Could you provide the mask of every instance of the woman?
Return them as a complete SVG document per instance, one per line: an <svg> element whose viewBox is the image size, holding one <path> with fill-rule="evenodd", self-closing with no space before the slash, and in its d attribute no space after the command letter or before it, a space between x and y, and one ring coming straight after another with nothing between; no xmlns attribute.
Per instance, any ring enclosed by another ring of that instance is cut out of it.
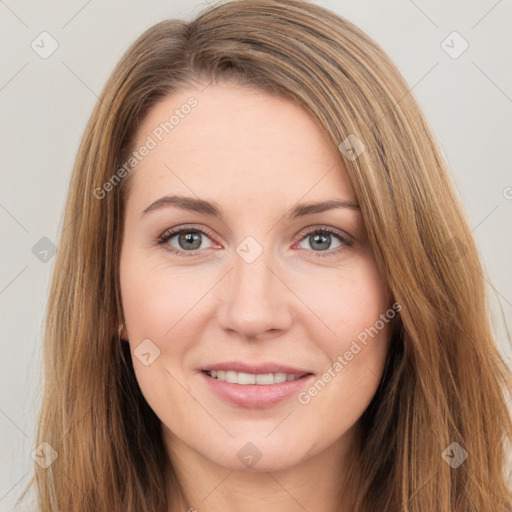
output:
<svg viewBox="0 0 512 512"><path fill-rule="evenodd" d="M512 380L491 336L481 263L465 217L432 134L403 78L381 49L355 26L324 8L298 0L242 0L211 7L190 23L170 19L151 28L132 45L112 74L89 121L75 165L49 303L45 346L46 385L37 438L46 463L34 465L40 510L93 511L279 510L358 511L510 511L512 499L504 474L505 448L512 431L506 403Z"/></svg>

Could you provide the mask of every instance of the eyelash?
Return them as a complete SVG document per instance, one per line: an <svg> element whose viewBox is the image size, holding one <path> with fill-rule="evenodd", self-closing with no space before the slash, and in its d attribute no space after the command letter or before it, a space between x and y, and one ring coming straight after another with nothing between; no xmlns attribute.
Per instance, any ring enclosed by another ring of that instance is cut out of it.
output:
<svg viewBox="0 0 512 512"><path fill-rule="evenodd" d="M210 233L204 229L191 226L185 226L178 229L172 229L165 232L159 237L156 242L160 246L167 244L165 248L170 253L185 257L191 257L199 254L205 249L198 249L191 251L180 250L168 245L167 242L176 235L178 235L184 232L196 232L206 236L211 239L212 237ZM315 227L301 234L301 236L298 241L299 243L310 235L319 233L332 235L339 239L342 245L334 249L323 251L309 251L317 253L318 257L330 257L335 256L353 244L353 240L341 232L333 228L325 226L321 228Z"/></svg>

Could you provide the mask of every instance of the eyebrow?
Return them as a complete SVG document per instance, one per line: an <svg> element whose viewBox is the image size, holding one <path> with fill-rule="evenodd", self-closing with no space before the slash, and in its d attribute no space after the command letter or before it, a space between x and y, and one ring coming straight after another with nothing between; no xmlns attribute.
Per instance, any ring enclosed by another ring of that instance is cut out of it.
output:
<svg viewBox="0 0 512 512"><path fill-rule="evenodd" d="M173 207L188 211L200 213L221 219L223 218L222 210L217 203L207 201L202 199L175 195L167 195L156 200L141 213L141 217L153 211L168 207ZM319 213L333 209L342 208L347 208L352 210L361 211L358 203L351 201L339 199L333 199L321 202L298 204L285 215L286 218L293 219Z"/></svg>

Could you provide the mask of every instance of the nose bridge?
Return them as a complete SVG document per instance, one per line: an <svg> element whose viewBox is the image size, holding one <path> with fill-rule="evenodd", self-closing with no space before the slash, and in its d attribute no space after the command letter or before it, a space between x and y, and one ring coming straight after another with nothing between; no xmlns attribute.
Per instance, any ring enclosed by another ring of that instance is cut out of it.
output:
<svg viewBox="0 0 512 512"><path fill-rule="evenodd" d="M233 255L233 268L226 282L219 314L219 322L223 328L235 330L246 337L255 337L269 330L280 330L288 328L292 317L289 300L286 292L286 288L275 275L276 262L271 248L265 248L251 237L247 237L236 249L236 254Z"/></svg>
<svg viewBox="0 0 512 512"><path fill-rule="evenodd" d="M238 295L237 299L244 298L257 300L266 298L270 300L273 274L269 269L273 266L272 262L271 251L269 250L264 251L253 260L247 259L238 252L234 262L233 282L234 292Z"/></svg>

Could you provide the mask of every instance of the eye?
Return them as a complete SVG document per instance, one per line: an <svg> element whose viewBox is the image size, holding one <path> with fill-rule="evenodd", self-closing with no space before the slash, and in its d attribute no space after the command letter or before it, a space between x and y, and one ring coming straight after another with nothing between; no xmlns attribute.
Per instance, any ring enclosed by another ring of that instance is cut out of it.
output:
<svg viewBox="0 0 512 512"><path fill-rule="evenodd" d="M165 248L172 253L182 253L187 252L186 256L194 255L204 249L210 248L213 245L204 245L205 238L209 239L208 233L202 229L194 227L181 227L183 228L169 230L163 233L158 240L158 245L165 245Z"/></svg>
<svg viewBox="0 0 512 512"><path fill-rule="evenodd" d="M211 242L211 235L204 229L192 226L183 226L179 228L173 228L163 233L157 240L157 244L163 246L169 252L183 256L194 256L213 246ZM326 226L324 227L316 227L302 234L299 240L299 247L302 249L309 249L320 257L325 257L334 256L353 244L353 238L339 230ZM339 242L334 248L330 245L335 241ZM211 244L204 244L208 239ZM306 247L300 246L305 243Z"/></svg>
<svg viewBox="0 0 512 512"><path fill-rule="evenodd" d="M326 254L318 254L318 256L323 257L335 255L347 247L352 245L353 241L349 236L338 230L328 227L317 228L318 227L303 234L299 244L306 243L306 247L300 247L303 248L310 249L317 253L328 253ZM333 248L331 245L334 241L338 240L338 244Z"/></svg>

